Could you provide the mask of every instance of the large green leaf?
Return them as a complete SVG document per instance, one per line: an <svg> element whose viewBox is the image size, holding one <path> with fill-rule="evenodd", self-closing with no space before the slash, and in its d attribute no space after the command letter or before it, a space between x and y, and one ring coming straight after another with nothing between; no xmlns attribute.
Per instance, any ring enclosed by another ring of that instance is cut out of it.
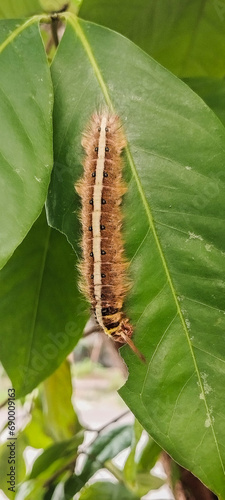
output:
<svg viewBox="0 0 225 500"><path fill-rule="evenodd" d="M135 327L134 341L148 361L143 365L127 347L121 350L127 362L129 373L128 381L121 391L121 395L142 424L155 440L181 464L188 468L221 497L225 499L224 462L224 403L221 397L225 381L225 308L224 281L225 247L224 224L225 207L224 198L225 132L221 123L199 97L182 82L167 71L125 38L109 30L67 16L69 22L52 66L52 74L55 90L55 136L56 164L48 202L49 218L52 224L64 231L76 249L78 244L76 215L78 198L72 185L82 173L81 134L92 112L104 103L112 103L122 120L129 145L127 149L124 176L129 184L128 192L124 197L124 237L126 244L126 253L130 261L129 273L134 283L124 306Z"/></svg>
<svg viewBox="0 0 225 500"><path fill-rule="evenodd" d="M74 255L70 246L62 235L47 226L44 213L35 224L25 239L0 274L0 322L1 326L0 335L1 350L0 355L1 361L11 379L16 391L16 396L19 397L29 392L56 369L78 341L82 332L82 325L87 314L86 305L76 290L76 272Z"/></svg>
<svg viewBox="0 0 225 500"><path fill-rule="evenodd" d="M0 269L5 264L15 249L19 245L40 213L45 202L52 166L52 87L47 60L39 30L37 17L27 21L0 21L0 111L1 115L0 128Z"/></svg>
<svg viewBox="0 0 225 500"><path fill-rule="evenodd" d="M224 0L146 0L110 0L83 0L79 13L81 18L98 23L115 30L128 37L163 65L179 76L218 76L223 77L225 73L225 4Z"/></svg>

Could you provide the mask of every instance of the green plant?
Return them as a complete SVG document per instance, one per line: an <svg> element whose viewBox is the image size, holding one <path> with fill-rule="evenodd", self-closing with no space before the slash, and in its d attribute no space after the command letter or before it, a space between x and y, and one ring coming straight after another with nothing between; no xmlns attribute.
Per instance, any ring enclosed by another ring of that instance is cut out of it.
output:
<svg viewBox="0 0 225 500"><path fill-rule="evenodd" d="M88 317L88 309L76 286L76 272L74 268L79 250L80 229L78 220L79 200L73 186L82 173L81 134L92 112L103 104L114 108L120 115L128 141L125 156L124 176L130 188L124 198L124 239L133 286L127 298L126 308L135 327L135 342L148 361L143 365L127 347L120 349L129 369L129 378L120 393L143 427L178 463L189 469L223 500L225 499L223 399L225 346L224 336L225 312L223 267L225 256L224 222L225 136L224 124L225 14L223 2L179 1L126 1L86 0L72 4L72 9L52 17L47 11L55 8L43 0L26 6L26 2L11 3L6 12L1 1L0 13L10 17L38 14L26 19L2 19L0 32L1 166L0 224L1 228L1 361L13 383L18 398L23 397L54 371L79 340ZM52 36L57 43L57 29L62 25L67 27L57 49L52 47ZM39 27L50 25L52 30L46 28L42 38ZM42 40L49 50L50 66ZM47 224L42 210L46 204ZM52 141L52 118L53 96L54 101Z"/></svg>

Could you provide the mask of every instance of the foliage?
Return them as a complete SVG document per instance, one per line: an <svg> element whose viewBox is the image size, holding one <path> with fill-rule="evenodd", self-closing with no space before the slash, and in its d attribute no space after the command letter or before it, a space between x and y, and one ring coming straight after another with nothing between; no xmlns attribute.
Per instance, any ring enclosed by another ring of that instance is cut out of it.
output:
<svg viewBox="0 0 225 500"><path fill-rule="evenodd" d="M127 1L84 0L71 3L67 12L59 13L57 22L65 25L65 32L58 47L53 49L51 68L43 44L48 50L56 25L49 12L62 9L63 2L36 1L6 2L0 1L0 96L1 110L0 159L1 179L0 187L1 267L1 361L11 379L18 398L24 396L55 371L79 340L88 317L88 307L77 287L76 266L79 254L80 227L78 218L79 201L73 185L82 173L81 134L91 114L97 107L106 106L119 112L128 141L124 157L124 177L129 187L123 202L125 251L130 262L129 273L133 284L125 306L135 328L134 341L148 361L143 365L127 347L121 349L130 377L120 393L141 424L159 445L149 446L142 464L162 447L180 464L189 469L220 497L225 500L223 399L225 349L224 330L225 325L224 282L224 210L225 119L224 115L225 7L222 2L180 1ZM57 379L46 382L39 401L33 403L32 420L22 433L21 443L29 442L29 426L41 426L44 452L36 461L33 470L18 491L17 498L56 498L63 494L67 499L87 483L96 465L89 457L91 472L80 478L72 471L84 434L71 406L67 417L59 409L64 406L62 390L56 403L52 397ZM138 498L155 485L152 476L134 459L139 435L136 427L134 438L122 443L124 447L131 443L131 450L122 475L114 469L114 475L119 478L119 486ZM110 495L111 485L97 483L84 489L81 498L91 498L98 490L100 495ZM54 423L54 433L42 419L43 398L47 398L49 417ZM114 437L108 432L110 453L103 456L104 464L115 456ZM40 26L52 23L51 27L42 39ZM61 380L69 380L66 368ZM70 400L71 385L64 399ZM47 224L42 210L46 204Z"/></svg>

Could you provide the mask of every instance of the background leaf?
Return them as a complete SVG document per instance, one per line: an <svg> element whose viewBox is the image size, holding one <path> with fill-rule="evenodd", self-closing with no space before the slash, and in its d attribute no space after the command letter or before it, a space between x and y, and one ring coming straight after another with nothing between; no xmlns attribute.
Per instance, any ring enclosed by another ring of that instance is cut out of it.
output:
<svg viewBox="0 0 225 500"><path fill-rule="evenodd" d="M143 429L139 422L135 419L134 426L134 434L131 445L131 449L129 454L124 465L123 472L124 477L127 483L133 485L135 484L137 467L136 460L136 448L139 441L141 437L143 430Z"/></svg>
<svg viewBox="0 0 225 500"><path fill-rule="evenodd" d="M129 370L128 381L120 393L138 419L155 440L184 467L188 468L221 497L225 499L223 403L220 396L224 382L225 343L223 334L225 325L224 278L221 271L224 267L224 194L225 132L221 123L204 103L185 85L130 42L119 35L91 23L79 22L67 15L69 23L52 66L52 74L55 91L55 125L56 165L51 185L48 207L50 223L66 233L69 240L76 248L79 241L74 232L76 205L80 202L74 191L73 184L82 172L81 134L92 112L104 103L112 103L122 120L129 145L124 176L130 188L124 198L124 235L127 255L130 261L130 274L133 284L125 306L135 328L134 341L147 358L147 364L143 366L128 348L122 348ZM63 177L63 190L59 188L58 176L60 172ZM210 449L211 461L207 460Z"/></svg>
<svg viewBox="0 0 225 500"><path fill-rule="evenodd" d="M19 19L19 18L33 16L33 15L41 13L42 11L39 0L7 0L7 2L4 0L0 0L0 18Z"/></svg>
<svg viewBox="0 0 225 500"><path fill-rule="evenodd" d="M83 437L83 431L74 436L70 439L56 443L44 450L42 454L37 458L33 465L32 470L29 476L29 479L35 479L40 475L42 480L47 479L54 472L58 470L65 465L66 461L70 462L71 459L76 457L77 447L82 443Z"/></svg>
<svg viewBox="0 0 225 500"><path fill-rule="evenodd" d="M190 87L193 91L199 95L214 112L222 122L225 126L225 84L224 79L209 78L204 77L200 78L188 78L184 80Z"/></svg>
<svg viewBox="0 0 225 500"><path fill-rule="evenodd" d="M0 135L0 269L4 265L16 248L21 242L40 213L45 202L52 166L52 87L47 60L38 25L38 19L34 18L29 21L0 21L0 108L1 112Z"/></svg>
<svg viewBox="0 0 225 500"><path fill-rule="evenodd" d="M26 471L25 464L23 457L23 452L26 445L26 441L23 435L18 435L16 442L16 452L17 456L20 456L20 460L16 460L16 464L9 464L8 462L10 454L10 450L8 444L9 446L10 441L3 442L0 447L0 482L1 488L4 493L9 500L14 500L15 496L14 492L7 489L12 486L6 482L10 480L9 472L10 474L10 467L14 465L16 472L16 485L24 479Z"/></svg>
<svg viewBox="0 0 225 500"><path fill-rule="evenodd" d="M65 5L65 0L7 0L7 2L4 0L0 0L0 18L16 19L33 16L45 12L56 12L61 10ZM78 5L82 2L79 0L72 0L68 6L69 10L73 11L75 7L78 8Z"/></svg>
<svg viewBox="0 0 225 500"><path fill-rule="evenodd" d="M64 440L74 435L80 428L71 400L72 396L72 384L70 366L69 362L66 359L55 372L49 377L43 383L45 416L49 432L56 441Z"/></svg>
<svg viewBox="0 0 225 500"><path fill-rule="evenodd" d="M147 442L143 449L142 450L139 458L137 462L137 471L141 473L144 472L149 472L154 466L162 450L156 442L150 437L149 437Z"/></svg>
<svg viewBox="0 0 225 500"><path fill-rule="evenodd" d="M66 10L72 11L70 12L76 13L80 4L82 3L82 0L71 0L66 4L64 0L39 0L42 7L45 12L58 12L66 6L64 5L68 6Z"/></svg>
<svg viewBox="0 0 225 500"><path fill-rule="evenodd" d="M99 481L85 488L82 492L80 496L80 500L94 500L98 497L98 500L117 500L118 498L122 500L138 500L140 497L136 495L127 489L124 485L119 483L115 484L111 482L106 481L102 482Z"/></svg>
<svg viewBox="0 0 225 500"><path fill-rule="evenodd" d="M114 428L108 432L98 436L92 445L88 448L82 470L80 474L71 476L65 483L65 494L66 498L69 498L76 494L87 482L94 474L98 470L104 467L104 463L113 458L121 451L131 445L133 434L133 429L131 425L125 425Z"/></svg>
<svg viewBox="0 0 225 500"><path fill-rule="evenodd" d="M88 449L87 454L80 477L84 480L84 485L92 475L99 469L99 465L113 458L121 451L131 445L133 430L132 425L123 425L115 428L104 434L99 435L94 442Z"/></svg>
<svg viewBox="0 0 225 500"><path fill-rule="evenodd" d="M41 402L40 396L39 396L33 400L32 404L31 415L31 419L25 428L21 432L25 437L27 445L31 446L35 448L45 448L53 444L53 440L50 436L47 430L46 425L46 420Z"/></svg>
<svg viewBox="0 0 225 500"><path fill-rule="evenodd" d="M224 36L225 24L225 5L224 0L207 1L197 0L151 0L110 0L83 0L79 13L81 18L106 26L126 36L138 45L169 70L181 77L207 76L215 76L222 77L225 73L225 40Z"/></svg>
<svg viewBox="0 0 225 500"><path fill-rule="evenodd" d="M78 293L76 286L76 271L73 251L61 234L47 226L44 213L42 214L23 242L0 274L1 287L0 314L1 361L11 379L16 391L16 397L20 397L29 392L58 367L80 338L84 321L87 315L86 303Z"/></svg>
<svg viewBox="0 0 225 500"><path fill-rule="evenodd" d="M139 422L135 419L134 428L134 437L132 441L131 450L126 460L123 470L123 476L128 487L139 496L141 497L147 494L149 490L157 489L163 485L164 481L158 477L151 475L150 469L154 466L156 461L159 457L159 454L161 450L157 444L150 438L148 440L148 447L147 444L141 454L138 461L137 447L141 438L143 429Z"/></svg>

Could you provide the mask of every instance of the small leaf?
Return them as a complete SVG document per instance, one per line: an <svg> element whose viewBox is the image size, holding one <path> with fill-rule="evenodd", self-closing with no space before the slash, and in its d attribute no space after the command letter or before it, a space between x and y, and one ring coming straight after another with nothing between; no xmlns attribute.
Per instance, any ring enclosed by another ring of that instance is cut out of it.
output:
<svg viewBox="0 0 225 500"><path fill-rule="evenodd" d="M149 436L147 443L142 450L139 459L137 463L137 471L140 473L145 472L149 472L154 466L162 450L160 446L150 437Z"/></svg>
<svg viewBox="0 0 225 500"><path fill-rule="evenodd" d="M64 440L72 436L77 433L80 427L71 401L72 393L72 383L71 378L70 365L66 359L55 372L48 378L47 378L43 384L44 396L44 404L46 424L49 432L56 441Z"/></svg>
<svg viewBox="0 0 225 500"><path fill-rule="evenodd" d="M86 460L85 460L81 474L83 480L86 482L95 472L97 470L103 466L106 461L111 459L115 457L119 452L128 447L131 443L133 432L132 426L128 425L123 425L125 426L120 426L113 429L107 433L99 435L91 446L88 448Z"/></svg>
<svg viewBox="0 0 225 500"><path fill-rule="evenodd" d="M53 100L52 87L48 64L38 24L39 18L33 18L27 21L0 21L0 103L1 113L0 148L0 270L4 265L16 248L20 244L39 215L45 202L52 168L52 108Z"/></svg>
<svg viewBox="0 0 225 500"><path fill-rule="evenodd" d="M137 468L135 460L135 455L136 447L132 447L132 448L126 460L123 471L124 478L126 483L130 485L131 485L132 489L134 487L136 480L136 470Z"/></svg>
<svg viewBox="0 0 225 500"><path fill-rule="evenodd" d="M31 446L35 448L45 448L53 444L52 438L47 434L46 429L46 423L42 408L37 397L33 402L34 407L32 408L31 415L31 420L23 430L22 433L27 441L27 445Z"/></svg>
<svg viewBox="0 0 225 500"><path fill-rule="evenodd" d="M134 491L141 497L147 494L150 490L155 490L162 487L165 483L165 481L158 477L151 475L153 474L147 473L138 473L136 479L135 489Z"/></svg>
<svg viewBox="0 0 225 500"><path fill-rule="evenodd" d="M136 479L136 474L137 466L135 458L136 458L136 448L139 441L141 437L143 430L143 428L136 418L135 420L134 425L134 434L131 446L131 450L126 460L123 470L123 474L126 482L132 486L132 488L135 483Z"/></svg>

